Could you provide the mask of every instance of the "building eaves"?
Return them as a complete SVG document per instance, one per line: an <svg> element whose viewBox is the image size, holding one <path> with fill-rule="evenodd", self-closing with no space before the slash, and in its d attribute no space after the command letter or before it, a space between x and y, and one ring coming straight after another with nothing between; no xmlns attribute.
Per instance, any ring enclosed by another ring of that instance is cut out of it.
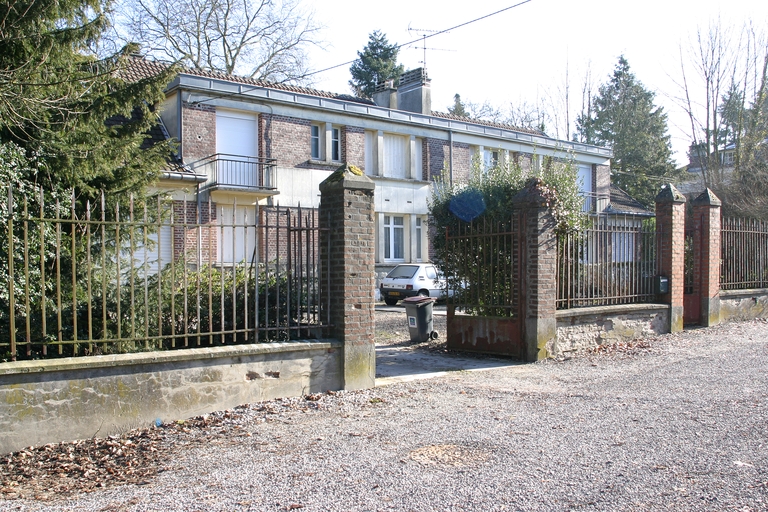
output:
<svg viewBox="0 0 768 512"><path fill-rule="evenodd" d="M196 70L185 68L168 88L178 87L197 90L202 93L218 95L222 98L237 97L245 99L274 101L347 113L412 124L459 133L465 133L518 142L537 147L567 152L578 152L608 159L614 155L610 149L581 143L554 139L539 131L435 112L430 115L380 107L370 100L345 94L338 94L305 87L281 84L210 71ZM153 72L157 73L169 65L135 57L136 70L129 76L144 77Z"/></svg>
<svg viewBox="0 0 768 512"><path fill-rule="evenodd" d="M432 116L445 119L467 123L469 123L486 126L530 134L547 137L543 131L527 128L517 127L517 126L478 119L463 116L459 116L447 113L432 111Z"/></svg>
<svg viewBox="0 0 768 512"><path fill-rule="evenodd" d="M647 216L653 216L655 213L647 209L643 205L613 183L610 187L610 201L608 206L603 212L613 214L625 214Z"/></svg>

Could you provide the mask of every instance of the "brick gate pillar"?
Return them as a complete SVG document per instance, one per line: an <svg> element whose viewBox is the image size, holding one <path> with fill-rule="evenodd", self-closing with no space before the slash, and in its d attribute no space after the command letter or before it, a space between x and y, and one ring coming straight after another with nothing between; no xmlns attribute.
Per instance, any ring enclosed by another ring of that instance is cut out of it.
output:
<svg viewBox="0 0 768 512"><path fill-rule="evenodd" d="M661 303L670 304L670 332L678 332L683 330L684 321L683 317L684 283L685 223L685 197L671 183L663 186L656 198L656 227L658 267L659 275L669 278L669 293L659 295Z"/></svg>
<svg viewBox="0 0 768 512"><path fill-rule="evenodd" d="M721 228L721 200L708 188L692 202L695 231L694 238L694 246L701 249L695 253L694 266L695 274L699 276L699 280L701 304L700 322L702 326L712 326L720 323L720 298Z"/></svg>
<svg viewBox="0 0 768 512"><path fill-rule="evenodd" d="M344 164L320 184L321 199L319 211L320 223L320 277L321 297L328 298L322 318L329 318L332 326L330 335L344 343L343 358L344 390L373 388L375 383L374 311L375 265L374 183L356 167Z"/></svg>
<svg viewBox="0 0 768 512"><path fill-rule="evenodd" d="M521 254L523 261L521 272L521 294L523 322L523 336L526 346L526 360L533 361L544 359L551 355L557 338L556 308L557 288L557 237L555 231L556 223L551 211L547 206L549 202L541 180L536 178L513 198L516 211L520 214L522 238Z"/></svg>

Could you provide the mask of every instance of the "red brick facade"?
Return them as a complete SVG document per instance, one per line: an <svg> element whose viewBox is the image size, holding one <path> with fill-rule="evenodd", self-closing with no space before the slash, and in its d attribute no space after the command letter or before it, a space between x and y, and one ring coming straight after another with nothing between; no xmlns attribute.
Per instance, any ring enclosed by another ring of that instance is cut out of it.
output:
<svg viewBox="0 0 768 512"><path fill-rule="evenodd" d="M197 201L173 201L173 216L170 220L173 225L172 233L173 239L173 259L185 258L190 263L196 262L198 257L198 241L200 244L200 257L202 264L218 261L218 241L216 204L205 202L201 207L201 212L198 219Z"/></svg>
<svg viewBox="0 0 768 512"><path fill-rule="evenodd" d="M444 170L448 171L451 160L450 144L447 140L430 138L426 138L423 143L424 177L425 180L434 179L438 178ZM465 182L469 179L470 163L470 144L453 142L452 169L452 177L454 182Z"/></svg>
<svg viewBox="0 0 768 512"><path fill-rule="evenodd" d="M351 126L345 126L342 132L341 148L342 156L342 160L346 162L350 165L354 165L365 171L365 129Z"/></svg>
<svg viewBox="0 0 768 512"><path fill-rule="evenodd" d="M660 296L662 301L670 305L670 332L678 332L683 330L684 296L684 288L685 218L685 198L673 185L666 185L656 198L656 214L657 246L660 275L669 278L669 293Z"/></svg>
<svg viewBox="0 0 768 512"><path fill-rule="evenodd" d="M216 153L216 115L214 107L204 104L198 104L182 103L182 128L183 138L181 148L185 162L190 163L210 156Z"/></svg>

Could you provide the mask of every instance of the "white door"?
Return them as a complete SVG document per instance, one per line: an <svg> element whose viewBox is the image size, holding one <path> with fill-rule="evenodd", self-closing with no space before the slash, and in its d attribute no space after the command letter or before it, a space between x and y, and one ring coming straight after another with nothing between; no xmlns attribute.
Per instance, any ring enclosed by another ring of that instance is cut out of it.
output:
<svg viewBox="0 0 768 512"><path fill-rule="evenodd" d="M258 168L254 160L258 155L258 126L256 114L216 109L216 149L220 156L217 168L218 174L217 180L219 184L240 186L259 187Z"/></svg>

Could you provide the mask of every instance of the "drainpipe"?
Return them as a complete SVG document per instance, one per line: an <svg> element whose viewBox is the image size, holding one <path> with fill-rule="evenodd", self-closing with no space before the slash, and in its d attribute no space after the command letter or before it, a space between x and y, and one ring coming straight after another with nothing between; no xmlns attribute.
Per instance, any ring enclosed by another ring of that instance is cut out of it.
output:
<svg viewBox="0 0 768 512"><path fill-rule="evenodd" d="M183 134L182 130L183 124L183 110L182 93L181 88L177 96L177 109L178 113L177 120L177 131L179 139L178 154L180 162L183 162Z"/></svg>
<svg viewBox="0 0 768 512"><path fill-rule="evenodd" d="M449 129L449 182L452 187L453 184L453 134L452 129Z"/></svg>

